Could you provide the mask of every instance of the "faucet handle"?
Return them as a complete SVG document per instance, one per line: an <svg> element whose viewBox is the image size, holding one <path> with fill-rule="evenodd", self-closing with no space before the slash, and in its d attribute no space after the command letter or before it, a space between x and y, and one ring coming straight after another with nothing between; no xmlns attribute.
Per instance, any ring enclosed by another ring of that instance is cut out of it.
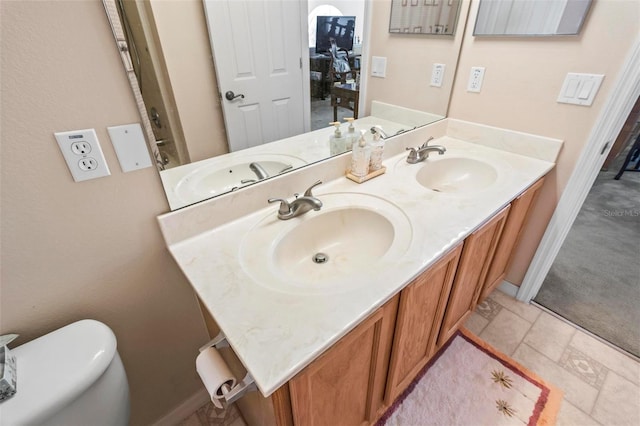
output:
<svg viewBox="0 0 640 426"><path fill-rule="evenodd" d="M280 202L279 211L278 209L279 214L289 214L291 210L291 207L289 203L286 199L278 198L271 198L267 200L269 204L277 202Z"/></svg>
<svg viewBox="0 0 640 426"><path fill-rule="evenodd" d="M418 149L421 149L419 148L407 147L406 150L409 151L410 151L406 161L410 163L413 162L417 162L418 158Z"/></svg>
<svg viewBox="0 0 640 426"><path fill-rule="evenodd" d="M305 191L304 196L313 197L312 190L315 187L323 183L319 180L313 184Z"/></svg>
<svg viewBox="0 0 640 426"><path fill-rule="evenodd" d="M420 148L423 149L429 146L430 145L428 145L430 141L434 139L434 137L432 136L430 137L429 137L427 141L424 142Z"/></svg>

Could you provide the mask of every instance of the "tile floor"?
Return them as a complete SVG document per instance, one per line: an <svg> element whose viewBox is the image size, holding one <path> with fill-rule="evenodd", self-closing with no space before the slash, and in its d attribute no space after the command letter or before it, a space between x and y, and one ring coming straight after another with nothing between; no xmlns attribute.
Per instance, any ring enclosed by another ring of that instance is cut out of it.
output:
<svg viewBox="0 0 640 426"><path fill-rule="evenodd" d="M494 291L487 300L478 306L464 326L501 351L563 390L564 398L557 419L558 426L579 426L600 425L607 426L640 425L640 363L605 344L590 335L535 306L522 303L499 291ZM208 403L182 422L180 426L222 425L227 426L245 426L244 421L234 405L224 413Z"/></svg>

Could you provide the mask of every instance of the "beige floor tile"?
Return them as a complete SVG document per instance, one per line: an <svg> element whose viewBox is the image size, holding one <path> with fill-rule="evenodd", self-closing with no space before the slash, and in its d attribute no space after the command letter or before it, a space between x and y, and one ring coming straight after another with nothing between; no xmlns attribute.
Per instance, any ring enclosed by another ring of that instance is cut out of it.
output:
<svg viewBox="0 0 640 426"><path fill-rule="evenodd" d="M476 335L480 335L483 329L489 324L489 320L488 320L477 313L473 311L465 322L464 327Z"/></svg>
<svg viewBox="0 0 640 426"><path fill-rule="evenodd" d="M636 426L640 423L640 388L636 385L625 379L613 372L609 372L593 409L591 416L603 424L621 426L623 425Z"/></svg>
<svg viewBox="0 0 640 426"><path fill-rule="evenodd" d="M640 363L625 355L585 333L578 330L574 335L570 342L571 346L586 354L606 367L626 379L640 386Z"/></svg>
<svg viewBox="0 0 640 426"><path fill-rule="evenodd" d="M559 361L565 349L576 331L574 327L544 312L542 312L538 317L531 329L524 338L524 342L548 357L555 362Z"/></svg>
<svg viewBox="0 0 640 426"><path fill-rule="evenodd" d="M518 348L512 357L524 366L537 374L542 378L560 388L564 393L564 398L569 402L581 410L586 413L590 413L594 405L598 394L598 390L573 375L527 344L523 343Z"/></svg>
<svg viewBox="0 0 640 426"><path fill-rule="evenodd" d="M598 426L601 424L577 408L572 404L565 400L563 400L556 420L556 426Z"/></svg>
<svg viewBox="0 0 640 426"><path fill-rule="evenodd" d="M509 356L514 352L531 327L531 324L517 315L507 309L503 309L498 314L484 329L479 336L488 343Z"/></svg>
<svg viewBox="0 0 640 426"><path fill-rule="evenodd" d="M499 290L494 290L489 297L505 308L508 309L526 320L532 323L536 320L542 311L541 309L533 305L521 302Z"/></svg>

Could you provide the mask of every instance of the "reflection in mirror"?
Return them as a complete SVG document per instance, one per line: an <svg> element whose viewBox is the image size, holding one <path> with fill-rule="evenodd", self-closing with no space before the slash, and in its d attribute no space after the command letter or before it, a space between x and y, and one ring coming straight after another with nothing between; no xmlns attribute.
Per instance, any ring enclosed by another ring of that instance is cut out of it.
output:
<svg viewBox="0 0 640 426"><path fill-rule="evenodd" d="M575 35L579 33L589 9L592 0L559 0L555 1L543 0L481 0L474 30L474 36L493 36L497 35L514 36L541 36L564 35Z"/></svg>
<svg viewBox="0 0 640 426"><path fill-rule="evenodd" d="M120 0L103 0L113 28L122 25L123 39L129 46L119 45L119 50L128 56L135 70L135 78L130 78L135 95L138 86L143 98L137 99L150 145L160 163L160 175L172 210L210 198L330 157L329 140L332 130L329 126L336 113L339 121L354 115L354 110L331 105L333 87L341 81L330 81L321 73L321 85L325 90L323 97L314 81L313 59L319 54L315 51L316 28L309 32L310 12L325 4L332 6L332 15L356 16L352 49L345 52L351 66L361 72L357 88L359 108L356 129L368 129L377 123L391 136L443 118L446 113L460 42L456 36L444 44L425 39L418 42L405 39L407 50L403 52L393 40L387 40L375 34L390 34L379 24L390 20L391 0L371 2L360 0L350 1L314 0L283 3L299 3L299 17L293 27L298 28L302 48L280 49L278 59L282 65L292 56L298 72L303 77L297 94L302 96L304 122L301 130L274 138L259 137L244 149L229 149L227 114L222 110L225 103L245 107L245 117L254 117L243 125L250 131L262 125L262 119L250 111L254 104L249 93L233 85L223 86L218 65L227 66L219 56L207 27L215 24L212 16L207 16L207 3L224 4L223 17L232 14L241 20L246 17L247 2L195 0L177 2ZM252 26L276 24L278 12L270 0L251 0L251 5L263 11L261 20L255 17ZM384 79L367 76L367 59L372 55L388 56L390 71ZM429 87L431 64L442 61L449 64L442 87ZM413 50L420 51L421 62L407 68L401 55L405 53L415 58ZM326 104L316 130L312 127L314 104ZM246 31L240 26L226 29L220 34L228 39ZM257 57L246 54L257 51L249 46L237 50L244 50L244 63ZM273 121L277 125L285 122L287 108L283 108ZM229 101L223 94L227 92L234 92ZM449 52L443 61L442 48ZM374 22L374 29L370 31L368 22Z"/></svg>
<svg viewBox="0 0 640 426"><path fill-rule="evenodd" d="M460 0L392 0L391 15L389 26L389 32L396 33L430 34L451 35L455 34L458 13L460 8Z"/></svg>

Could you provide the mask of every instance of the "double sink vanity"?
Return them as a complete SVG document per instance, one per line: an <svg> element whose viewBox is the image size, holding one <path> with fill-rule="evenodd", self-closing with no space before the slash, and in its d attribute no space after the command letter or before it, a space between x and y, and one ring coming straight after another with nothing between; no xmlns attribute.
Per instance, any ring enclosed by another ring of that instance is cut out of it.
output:
<svg viewBox="0 0 640 426"><path fill-rule="evenodd" d="M360 185L343 177L350 159L350 153L261 182L242 191L234 192L158 217L168 248L198 296L207 316L212 316L244 367L253 376L261 395L239 401L246 420L262 424L373 424L411 382L428 361L464 322L475 306L501 282L528 213L545 174L552 169L562 141L449 119L406 132L387 141L384 164L386 173ZM322 203L320 207L286 220L278 219L278 203L267 204L269 197L293 201L293 194L303 192L318 180L324 181L308 192ZM433 143L447 148L443 156L433 151L426 160L409 165L405 148L419 146L431 136ZM246 413L241 401L259 398L260 414Z"/></svg>

